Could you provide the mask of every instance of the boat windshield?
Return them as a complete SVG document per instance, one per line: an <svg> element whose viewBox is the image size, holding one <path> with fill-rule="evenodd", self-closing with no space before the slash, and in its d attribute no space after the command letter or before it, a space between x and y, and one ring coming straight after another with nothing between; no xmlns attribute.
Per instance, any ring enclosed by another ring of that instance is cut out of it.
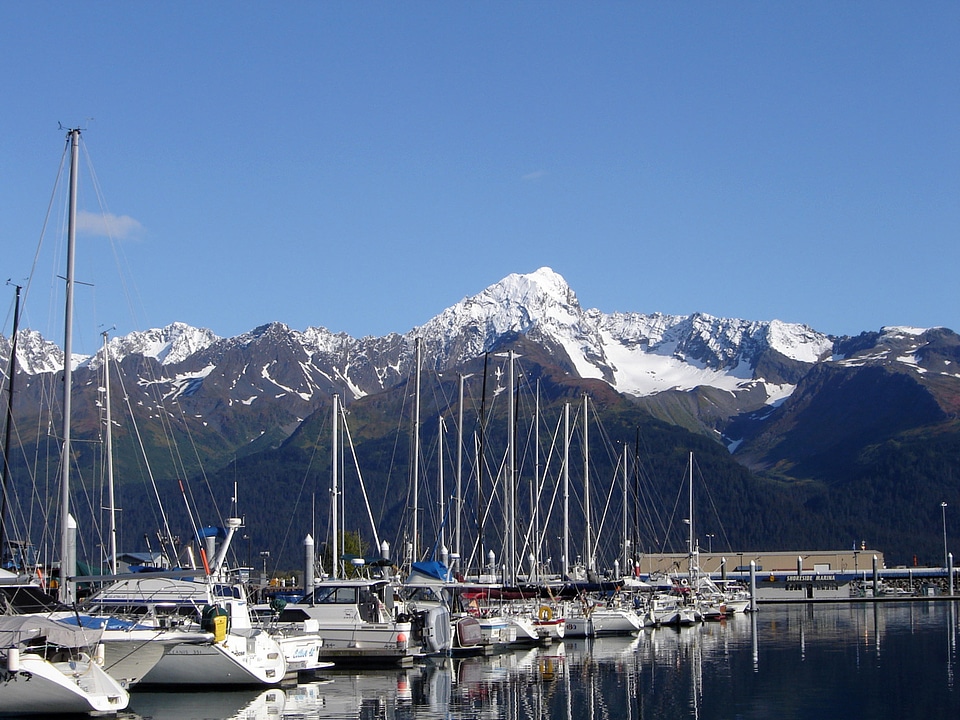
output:
<svg viewBox="0 0 960 720"><path fill-rule="evenodd" d="M358 588L349 586L335 586L327 588L317 588L314 594L314 598L313 602L317 604L351 604L356 605L358 602Z"/></svg>

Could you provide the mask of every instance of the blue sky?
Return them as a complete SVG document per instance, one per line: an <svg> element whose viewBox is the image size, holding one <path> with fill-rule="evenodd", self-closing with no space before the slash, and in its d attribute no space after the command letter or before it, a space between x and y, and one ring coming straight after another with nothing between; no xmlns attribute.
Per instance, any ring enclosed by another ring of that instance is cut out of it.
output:
<svg viewBox="0 0 960 720"><path fill-rule="evenodd" d="M39 258L23 321L59 341L63 333L50 288L63 254L56 218L42 231L64 144L63 126L78 126L100 191L81 174L81 209L121 219L110 239L85 231L78 242L77 322L84 351L105 326L121 334L182 321L229 337L274 320L298 329L320 325L357 336L404 332L509 274L549 266L567 278L584 306L611 311L689 313L806 323L823 332L848 335L892 325L960 327L960 2L830 2L567 3L563 2L5 3L0 11L0 239L0 274L22 284Z"/></svg>

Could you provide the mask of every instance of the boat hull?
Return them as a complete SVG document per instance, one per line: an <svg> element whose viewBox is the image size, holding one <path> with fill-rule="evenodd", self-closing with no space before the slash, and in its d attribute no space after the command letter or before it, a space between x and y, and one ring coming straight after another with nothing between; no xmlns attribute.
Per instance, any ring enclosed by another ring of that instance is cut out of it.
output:
<svg viewBox="0 0 960 720"><path fill-rule="evenodd" d="M4 670L5 679L0 694L0 715L46 715L76 713L114 713L127 707L129 696L124 688L88 657L70 661L50 662L38 655L25 653L20 656L19 668L14 674Z"/></svg>
<svg viewBox="0 0 960 720"><path fill-rule="evenodd" d="M229 633L222 642L205 645L181 644L171 647L141 681L142 685L231 686L258 686L279 684L286 673L286 660L278 643L266 633L258 631Z"/></svg>

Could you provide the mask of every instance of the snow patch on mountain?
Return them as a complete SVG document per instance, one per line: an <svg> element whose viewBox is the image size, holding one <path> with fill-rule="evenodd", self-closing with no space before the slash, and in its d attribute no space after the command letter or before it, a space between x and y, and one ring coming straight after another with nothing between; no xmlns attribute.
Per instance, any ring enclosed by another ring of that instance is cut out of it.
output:
<svg viewBox="0 0 960 720"><path fill-rule="evenodd" d="M137 354L155 359L164 365L176 364L203 350L221 339L209 330L194 328L181 322L175 322L163 328L144 331L136 331L125 336L111 339L109 343L111 355L115 360L122 360L125 356Z"/></svg>
<svg viewBox="0 0 960 720"><path fill-rule="evenodd" d="M925 333L930 328L922 328L906 326L885 326L881 328L881 333L885 335L896 336L919 336Z"/></svg>
<svg viewBox="0 0 960 720"><path fill-rule="evenodd" d="M17 365L20 371L31 375L52 372L61 372L64 366L63 359L64 355L62 349L55 344L44 339L40 332L28 329L18 331L17 356ZM10 342L4 339L4 356L9 358L10 350ZM75 366L86 358L75 356Z"/></svg>
<svg viewBox="0 0 960 720"><path fill-rule="evenodd" d="M645 396L668 390L689 390L702 384L734 391L744 378L731 373L709 368L701 364L685 361L677 357L670 351L671 345L663 348L664 352L646 351L639 345L632 346L619 342L605 332L604 336L607 359L614 373L614 387L620 392L640 396Z"/></svg>
<svg viewBox="0 0 960 720"><path fill-rule="evenodd" d="M792 324L773 319L768 325L767 334L767 340L770 348L788 358L811 364L818 362L830 353L833 347L833 341L828 337L811 329L805 325Z"/></svg>
<svg viewBox="0 0 960 720"><path fill-rule="evenodd" d="M783 403L795 390L797 386L790 384L781 384L765 383L765 387L768 398L766 404L773 407L776 407Z"/></svg>

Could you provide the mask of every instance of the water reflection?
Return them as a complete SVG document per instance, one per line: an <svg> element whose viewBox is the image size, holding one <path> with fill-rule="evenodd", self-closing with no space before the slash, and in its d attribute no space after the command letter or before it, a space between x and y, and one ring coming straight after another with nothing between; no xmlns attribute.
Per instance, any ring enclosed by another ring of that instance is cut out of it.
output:
<svg viewBox="0 0 960 720"><path fill-rule="evenodd" d="M320 679L281 690L171 694L134 693L126 719L305 719L480 718L572 720L655 718L811 717L960 718L960 704L954 678L957 655L957 617L954 603L911 603L902 604L761 606L760 612L698 627L647 629L635 636L568 640L557 644L484 657L432 659L407 670L331 670Z"/></svg>
<svg viewBox="0 0 960 720"><path fill-rule="evenodd" d="M218 692L189 692L181 693L159 692L137 692L132 694L128 712L119 716L147 720L207 720L211 719L254 720L261 718L277 718L283 714L285 705L285 693L278 688L265 691L241 690Z"/></svg>

